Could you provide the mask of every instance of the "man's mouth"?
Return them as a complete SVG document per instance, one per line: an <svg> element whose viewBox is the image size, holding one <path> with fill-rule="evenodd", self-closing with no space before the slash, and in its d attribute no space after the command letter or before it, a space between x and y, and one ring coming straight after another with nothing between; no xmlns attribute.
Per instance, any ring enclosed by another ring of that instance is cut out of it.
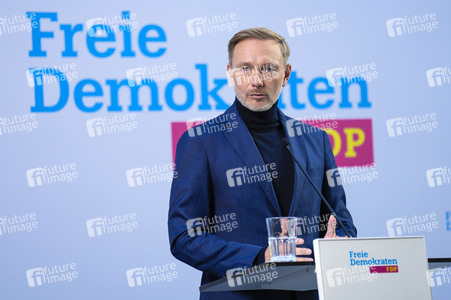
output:
<svg viewBox="0 0 451 300"><path fill-rule="evenodd" d="M266 97L266 95L262 93L253 93L249 94L249 96L255 99L262 99Z"/></svg>

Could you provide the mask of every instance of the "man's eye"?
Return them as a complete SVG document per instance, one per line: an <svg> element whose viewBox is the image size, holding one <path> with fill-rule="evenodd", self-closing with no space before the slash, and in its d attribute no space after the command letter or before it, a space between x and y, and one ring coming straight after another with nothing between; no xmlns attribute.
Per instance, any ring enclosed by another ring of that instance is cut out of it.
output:
<svg viewBox="0 0 451 300"><path fill-rule="evenodd" d="M242 71L247 72L249 71L249 67L245 66L246 67L242 67Z"/></svg>
<svg viewBox="0 0 451 300"><path fill-rule="evenodd" d="M271 72L275 71L275 68L273 66L267 65L262 68L264 72L270 73Z"/></svg>

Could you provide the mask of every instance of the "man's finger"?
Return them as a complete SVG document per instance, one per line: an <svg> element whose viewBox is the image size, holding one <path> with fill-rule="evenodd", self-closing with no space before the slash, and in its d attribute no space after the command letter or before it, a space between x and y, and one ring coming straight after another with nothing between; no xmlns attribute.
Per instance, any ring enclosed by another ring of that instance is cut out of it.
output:
<svg viewBox="0 0 451 300"><path fill-rule="evenodd" d="M297 238L296 243L297 246L300 245L304 244L304 240L301 238Z"/></svg>
<svg viewBox="0 0 451 300"><path fill-rule="evenodd" d="M335 233L336 225L336 220L335 216L332 215L329 219L327 227L327 232L325 236L325 238L335 238L336 236L336 231Z"/></svg>
<svg viewBox="0 0 451 300"><path fill-rule="evenodd" d="M298 262L307 261L313 261L313 258L305 257L296 257L296 261Z"/></svg>
<svg viewBox="0 0 451 300"><path fill-rule="evenodd" d="M297 248L296 251L296 255L308 255L312 254L312 250L307 248Z"/></svg>

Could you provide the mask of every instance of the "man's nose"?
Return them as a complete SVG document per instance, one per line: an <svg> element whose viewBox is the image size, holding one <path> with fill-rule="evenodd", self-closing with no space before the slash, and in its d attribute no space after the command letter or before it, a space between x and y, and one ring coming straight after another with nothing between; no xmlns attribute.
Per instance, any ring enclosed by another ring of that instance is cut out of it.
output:
<svg viewBox="0 0 451 300"><path fill-rule="evenodd" d="M264 86L263 75L259 70L255 70L252 75L251 79L251 83L253 87L262 87Z"/></svg>

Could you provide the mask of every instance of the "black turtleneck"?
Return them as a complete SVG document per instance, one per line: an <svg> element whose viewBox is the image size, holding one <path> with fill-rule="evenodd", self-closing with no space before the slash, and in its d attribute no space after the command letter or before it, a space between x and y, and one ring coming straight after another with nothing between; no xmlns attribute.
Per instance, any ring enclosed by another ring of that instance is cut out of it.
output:
<svg viewBox="0 0 451 300"><path fill-rule="evenodd" d="M254 112L245 107L236 99L235 101L238 112L248 128L259 151L265 164L275 163L277 173L277 177L273 178L272 183L283 216L288 216L292 199L294 187L294 169L292 159L288 151L283 146L281 141L285 136L277 107L277 102L268 110L260 112Z"/></svg>

